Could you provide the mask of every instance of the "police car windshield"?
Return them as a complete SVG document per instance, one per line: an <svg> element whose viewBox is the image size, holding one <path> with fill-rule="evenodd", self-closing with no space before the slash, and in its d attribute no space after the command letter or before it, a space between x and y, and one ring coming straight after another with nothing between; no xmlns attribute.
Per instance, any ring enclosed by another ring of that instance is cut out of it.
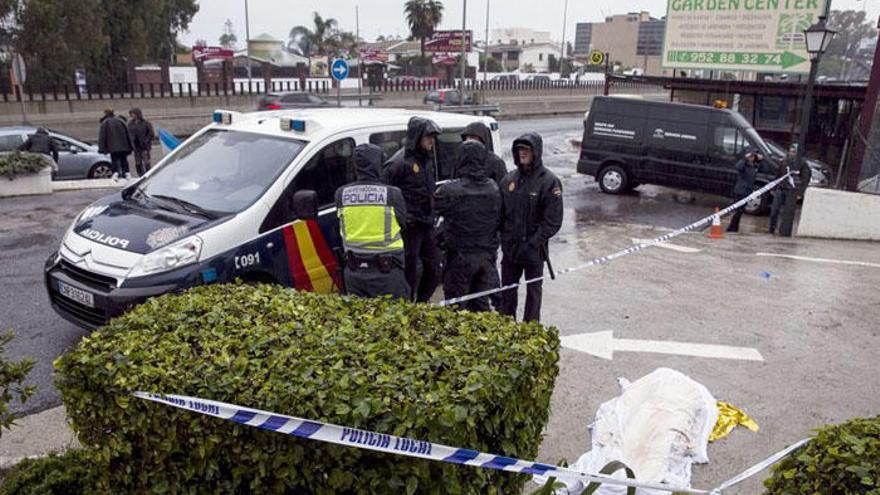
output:
<svg viewBox="0 0 880 495"><path fill-rule="evenodd" d="M238 213L253 204L269 187L305 146L307 142L249 133L220 130L210 130L192 140L139 185L141 190L149 196L156 197L176 198L204 210L220 214Z"/></svg>

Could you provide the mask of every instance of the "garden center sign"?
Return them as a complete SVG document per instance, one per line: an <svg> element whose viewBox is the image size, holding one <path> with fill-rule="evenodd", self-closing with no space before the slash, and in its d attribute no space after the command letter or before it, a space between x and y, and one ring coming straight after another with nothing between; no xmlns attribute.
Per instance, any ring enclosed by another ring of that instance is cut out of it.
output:
<svg viewBox="0 0 880 495"><path fill-rule="evenodd" d="M663 55L663 66L667 68L702 69L734 71L805 73L809 71L809 58L805 47L803 31L816 22L824 7L824 0L668 0L665 41Z"/></svg>

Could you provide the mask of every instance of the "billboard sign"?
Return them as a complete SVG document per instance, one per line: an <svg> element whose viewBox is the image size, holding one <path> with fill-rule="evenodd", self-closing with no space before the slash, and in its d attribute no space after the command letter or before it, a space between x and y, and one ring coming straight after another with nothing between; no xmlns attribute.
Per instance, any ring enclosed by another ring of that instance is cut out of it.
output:
<svg viewBox="0 0 880 495"><path fill-rule="evenodd" d="M366 63L387 63L389 60L389 54L387 51L377 48L366 48L368 49L361 50L358 57Z"/></svg>
<svg viewBox="0 0 880 495"><path fill-rule="evenodd" d="M221 47L205 46L194 46L192 49L193 60L197 62L202 62L210 60L226 60L234 57L234 51L232 50Z"/></svg>
<svg viewBox="0 0 880 495"><path fill-rule="evenodd" d="M462 30L443 30L441 31L435 31L431 39L425 43L425 50L428 52L462 52ZM466 30L466 44L465 51L470 53L472 46L473 35L471 30Z"/></svg>
<svg viewBox="0 0 880 495"><path fill-rule="evenodd" d="M810 64L804 41L803 31L816 22L824 9L824 0L669 0L667 6L666 29L662 60L663 67L668 68L797 73L808 73Z"/></svg>
<svg viewBox="0 0 880 495"><path fill-rule="evenodd" d="M434 53L432 56L432 65L452 66L456 65L459 54L455 53Z"/></svg>

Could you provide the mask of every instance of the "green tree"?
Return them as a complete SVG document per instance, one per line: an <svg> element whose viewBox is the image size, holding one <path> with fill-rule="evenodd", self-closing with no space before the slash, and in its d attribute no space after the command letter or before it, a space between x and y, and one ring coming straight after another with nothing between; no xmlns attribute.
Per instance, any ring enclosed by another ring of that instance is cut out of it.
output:
<svg viewBox="0 0 880 495"><path fill-rule="evenodd" d="M233 26L231 20L227 18L226 22L224 24L224 32L219 38L219 42L222 47L233 50L236 48L237 41L238 41L236 36L234 33Z"/></svg>
<svg viewBox="0 0 880 495"><path fill-rule="evenodd" d="M332 18L323 18L318 12L314 12L312 28L302 25L293 27L290 32L287 47L288 51L308 57L316 55L331 55L343 45L342 34L338 28L338 22Z"/></svg>
<svg viewBox="0 0 880 495"><path fill-rule="evenodd" d="M85 67L91 81L117 83L126 81L128 65L171 60L176 48L177 33L187 28L198 9L197 0L154 0L139 3L135 6L128 0L16 0L8 12L12 18L10 30L13 48L24 55L29 67L29 80L42 84L72 82L73 72L77 67ZM1 11L7 3L0 3Z"/></svg>
<svg viewBox="0 0 880 495"><path fill-rule="evenodd" d="M412 38L420 40L420 52L423 65L425 61L425 46L427 39L432 37L436 28L442 20L444 7L441 1L435 0L407 0L404 7L404 11L410 30Z"/></svg>
<svg viewBox="0 0 880 495"><path fill-rule="evenodd" d="M830 13L829 26L838 32L829 46L820 63L820 74L837 78L845 79L848 71L859 58L859 53L863 42L876 37L876 30L872 22L867 21L865 11L848 10L844 11L835 10Z"/></svg>

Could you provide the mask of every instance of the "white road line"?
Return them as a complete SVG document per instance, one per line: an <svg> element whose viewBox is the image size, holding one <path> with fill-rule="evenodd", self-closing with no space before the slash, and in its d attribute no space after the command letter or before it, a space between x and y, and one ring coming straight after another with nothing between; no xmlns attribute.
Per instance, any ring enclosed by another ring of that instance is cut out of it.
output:
<svg viewBox="0 0 880 495"><path fill-rule="evenodd" d="M818 258L801 256L784 254L770 253L759 252L755 255L765 257L775 257L795 260L816 262L821 263L838 264L858 266L877 268L880 268L880 263L874 263L858 261Z"/></svg>
<svg viewBox="0 0 880 495"><path fill-rule="evenodd" d="M678 245L666 242L656 244L656 247L662 248L683 253L698 253L702 251L701 249ZM645 239L631 238L633 244L640 244L650 242L650 240Z"/></svg>
<svg viewBox="0 0 880 495"><path fill-rule="evenodd" d="M608 360L613 359L614 352L633 352L654 353L720 359L763 361L763 357L758 350L752 348L669 341L622 339L614 339L612 331L600 332L561 336L561 343L563 347L585 353Z"/></svg>

